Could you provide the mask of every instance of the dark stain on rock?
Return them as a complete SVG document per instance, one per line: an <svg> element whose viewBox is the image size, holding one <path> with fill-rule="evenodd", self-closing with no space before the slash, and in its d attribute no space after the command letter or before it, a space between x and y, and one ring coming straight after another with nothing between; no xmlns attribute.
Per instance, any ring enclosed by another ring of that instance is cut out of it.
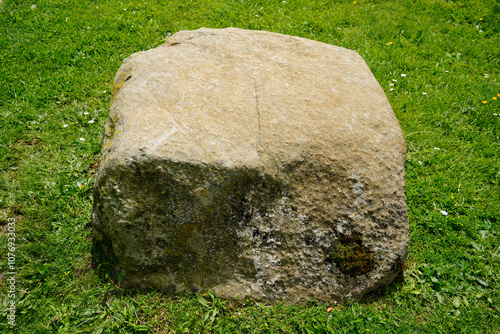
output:
<svg viewBox="0 0 500 334"><path fill-rule="evenodd" d="M308 232L306 232L306 234L304 236L304 242L306 246L315 246L317 245L317 241L312 233Z"/></svg>
<svg viewBox="0 0 500 334"><path fill-rule="evenodd" d="M255 216L266 217L283 193L285 185L271 176L252 169L239 170L214 166L208 173L203 167L184 163L171 163L150 159L147 155L134 157L118 174L113 182L109 179L103 180L95 189L105 186L106 181L112 183L105 187L116 198L122 196L131 196L137 204L135 209L125 219L135 227L129 231L142 246L142 251L147 260L142 263L134 263L134 259L113 253L112 243L100 245L107 250L102 256L107 259L113 258L120 268L127 268L126 280L162 271L175 272L191 285L202 289L206 286L213 286L227 279L235 268L232 264L244 261L244 268L238 268L250 276L257 273L252 261L238 260L241 252L240 239L237 232L240 228L251 227L255 232L253 242L264 245L273 244L283 237L260 229L253 221ZM107 237L107 227L97 218L93 227ZM218 276L208 277L202 273L217 272ZM120 193L116 192L114 183L121 184ZM103 207L94 207L97 213L102 212ZM124 178L133 178L134 182L124 182ZM99 200L100 193L96 190L95 197ZM159 233L151 234L152 229Z"/></svg>

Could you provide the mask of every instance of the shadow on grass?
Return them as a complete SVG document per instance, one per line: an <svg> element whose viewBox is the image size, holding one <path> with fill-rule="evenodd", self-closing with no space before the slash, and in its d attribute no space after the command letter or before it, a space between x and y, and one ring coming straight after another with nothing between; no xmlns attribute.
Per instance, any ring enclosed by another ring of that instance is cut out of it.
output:
<svg viewBox="0 0 500 334"><path fill-rule="evenodd" d="M121 282L122 276L116 271L115 267L117 262L115 257L111 249L111 243L106 240L99 242L93 237L92 242L91 254L92 262L91 260L92 269L97 273L100 280L107 283L111 281L115 285L119 286Z"/></svg>
<svg viewBox="0 0 500 334"><path fill-rule="evenodd" d="M378 288L366 294L359 302L360 304L369 305L376 303L382 300L390 294L396 292L404 283L404 272L406 268L406 263L401 260L398 263L399 270L397 275L393 281L389 285L385 285Z"/></svg>

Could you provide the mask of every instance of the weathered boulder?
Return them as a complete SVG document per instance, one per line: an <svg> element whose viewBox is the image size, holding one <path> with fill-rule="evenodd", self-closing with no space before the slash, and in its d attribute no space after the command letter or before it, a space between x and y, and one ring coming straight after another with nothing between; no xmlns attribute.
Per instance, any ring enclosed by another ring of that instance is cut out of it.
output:
<svg viewBox="0 0 500 334"><path fill-rule="evenodd" d="M390 282L401 272L408 244L408 225L404 189L405 142L397 121L383 91L362 58L353 51L306 39L272 33L229 28L220 30L206 29L176 32L163 46L134 54L125 60L117 73L109 117L105 129L101 157L94 190L93 226L96 243L116 264L116 270L124 275L123 284L141 289L151 288L166 291L212 291L220 297L303 303L312 299L325 303L359 299L366 293Z"/></svg>

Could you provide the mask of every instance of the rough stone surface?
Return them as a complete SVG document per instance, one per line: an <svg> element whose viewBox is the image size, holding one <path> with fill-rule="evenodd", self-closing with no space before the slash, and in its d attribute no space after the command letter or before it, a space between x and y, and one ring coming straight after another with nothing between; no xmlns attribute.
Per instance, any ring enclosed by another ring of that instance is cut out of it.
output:
<svg viewBox="0 0 500 334"><path fill-rule="evenodd" d="M366 293L390 282L400 273L408 245L408 223L404 191L405 143L399 125L382 89L361 57L353 51L305 39L272 33L229 28L220 30L205 29L177 32L163 45L152 50L136 53L126 59L116 75L110 114L105 130L101 158L94 191L93 226L96 243L116 264L116 271L125 274L123 284L143 289L202 292L211 289L217 295L227 298L251 298L273 302L302 303L312 299L325 303L359 299Z"/></svg>

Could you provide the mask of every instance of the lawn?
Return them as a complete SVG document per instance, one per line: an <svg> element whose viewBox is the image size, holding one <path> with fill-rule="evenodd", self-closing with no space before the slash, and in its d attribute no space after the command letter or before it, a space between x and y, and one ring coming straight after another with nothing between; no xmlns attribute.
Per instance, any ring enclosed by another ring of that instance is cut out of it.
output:
<svg viewBox="0 0 500 334"><path fill-rule="evenodd" d="M172 1L4 0L0 5L0 286L1 295L0 332L37 333L168 333L172 332L412 333L429 332L500 333L500 0L360 0L356 1L326 0L247 1L241 0ZM399 121L407 143L406 192L410 225L410 244L404 279L369 296L360 302L343 305L322 305L312 302L306 306L270 305L247 300L237 303L221 300L210 294L205 296L148 294L120 289L103 267L93 266L91 215L93 182L110 102L113 78L123 60L133 53L161 45L174 32L201 28L234 27L269 31L303 37L355 50L364 58L385 91ZM15 327L9 325L11 305L9 295L15 295Z"/></svg>

